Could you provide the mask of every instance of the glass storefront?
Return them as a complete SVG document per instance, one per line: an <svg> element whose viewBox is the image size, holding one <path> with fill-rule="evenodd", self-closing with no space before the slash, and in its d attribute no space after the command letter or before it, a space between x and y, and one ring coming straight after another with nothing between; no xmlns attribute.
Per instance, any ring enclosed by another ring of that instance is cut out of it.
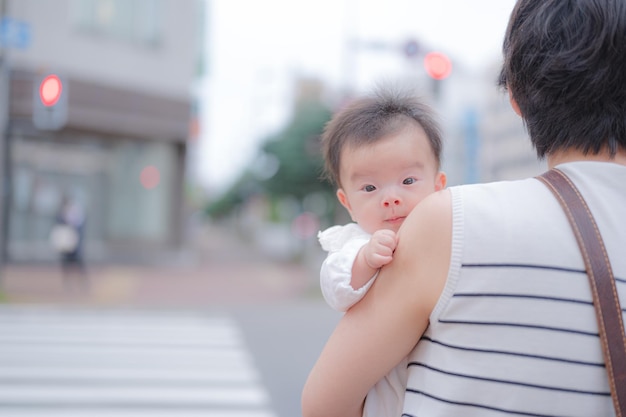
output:
<svg viewBox="0 0 626 417"><path fill-rule="evenodd" d="M109 258L114 251L137 246L160 247L167 245L174 231L172 210L174 205L177 145L171 143L112 138L84 137L61 138L51 137L11 137L12 194L9 210L8 255L10 260L50 260L56 257L47 239L64 195L83 206L86 216L85 239L85 257L95 260ZM151 175L146 183L145 172Z"/></svg>

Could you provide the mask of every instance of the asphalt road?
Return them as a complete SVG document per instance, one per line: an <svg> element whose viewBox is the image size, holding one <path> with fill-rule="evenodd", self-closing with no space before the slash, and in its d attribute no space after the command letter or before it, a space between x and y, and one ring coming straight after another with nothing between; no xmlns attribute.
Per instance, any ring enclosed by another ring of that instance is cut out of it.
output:
<svg viewBox="0 0 626 417"><path fill-rule="evenodd" d="M273 410L277 413L277 417L301 417L300 396L304 383L310 370L341 315L333 310L319 298L311 300L293 300L272 305L238 308L232 313L241 328L261 374L265 387L269 390Z"/></svg>
<svg viewBox="0 0 626 417"><path fill-rule="evenodd" d="M85 415L101 417L198 417L301 417L300 401L302 388L311 368L340 317L318 297L304 297L275 302L200 309L108 308L84 306L20 305L0 305L0 414L21 417L48 416L81 417Z"/></svg>
<svg viewBox="0 0 626 417"><path fill-rule="evenodd" d="M3 301L0 305L0 393L4 386L10 394L0 395L0 414L16 416L76 417L86 415L102 417L131 416L135 417L190 416L301 417L300 401L302 388L310 370L341 315L325 304L317 286L317 258L304 265L277 262L237 242L226 243L223 234L206 242L200 262L168 267L160 266L104 265L91 267L88 288L67 287L59 270L53 265L10 265L2 270Z"/></svg>

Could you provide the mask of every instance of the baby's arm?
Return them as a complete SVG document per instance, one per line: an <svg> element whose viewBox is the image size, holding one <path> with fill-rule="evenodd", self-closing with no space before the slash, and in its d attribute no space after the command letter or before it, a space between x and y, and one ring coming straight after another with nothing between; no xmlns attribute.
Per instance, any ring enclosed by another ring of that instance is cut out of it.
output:
<svg viewBox="0 0 626 417"><path fill-rule="evenodd" d="M391 262L395 248L397 244L397 237L395 231L384 229L373 233L369 241L359 251L353 264L352 271L351 285L353 289L357 290L367 283L376 272L383 266Z"/></svg>
<svg viewBox="0 0 626 417"><path fill-rule="evenodd" d="M336 242L335 237L329 238L329 231L336 232L343 229L333 229L339 226L334 226L319 235L323 249L329 252L321 267L320 274L320 281L322 293L328 304L335 310L345 312L362 298L373 283L379 269L373 267L381 262L388 263L387 256L392 253L395 248L396 237L394 233L390 231L377 232L372 235L367 235L360 233L339 245L332 245ZM358 276L354 279L353 275L355 271Z"/></svg>

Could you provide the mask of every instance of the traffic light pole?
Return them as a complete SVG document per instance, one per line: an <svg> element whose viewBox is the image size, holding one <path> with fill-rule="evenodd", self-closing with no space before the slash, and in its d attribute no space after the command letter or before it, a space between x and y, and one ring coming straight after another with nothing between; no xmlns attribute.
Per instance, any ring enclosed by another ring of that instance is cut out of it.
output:
<svg viewBox="0 0 626 417"><path fill-rule="evenodd" d="M0 43L0 292L4 283L4 267L6 255L8 205L9 181L7 160L8 158L8 139L9 113L9 100L10 72L7 63L7 55L5 46ZM0 0L0 19L4 18L6 14L6 0Z"/></svg>
<svg viewBox="0 0 626 417"><path fill-rule="evenodd" d="M0 291L3 283L3 270L6 258L6 247L8 231L8 208L10 185L10 181L8 161L9 156L8 147L9 105L10 72L6 63L6 56L3 54L0 58Z"/></svg>

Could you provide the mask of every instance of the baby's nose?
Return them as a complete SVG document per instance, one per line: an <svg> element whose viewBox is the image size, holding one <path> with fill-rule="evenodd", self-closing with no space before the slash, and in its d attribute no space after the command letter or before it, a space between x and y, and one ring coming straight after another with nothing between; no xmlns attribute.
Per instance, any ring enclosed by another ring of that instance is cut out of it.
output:
<svg viewBox="0 0 626 417"><path fill-rule="evenodd" d="M401 204L401 200L399 198L395 197L388 197L390 198L385 198L383 201L383 205L384 207L397 206Z"/></svg>

